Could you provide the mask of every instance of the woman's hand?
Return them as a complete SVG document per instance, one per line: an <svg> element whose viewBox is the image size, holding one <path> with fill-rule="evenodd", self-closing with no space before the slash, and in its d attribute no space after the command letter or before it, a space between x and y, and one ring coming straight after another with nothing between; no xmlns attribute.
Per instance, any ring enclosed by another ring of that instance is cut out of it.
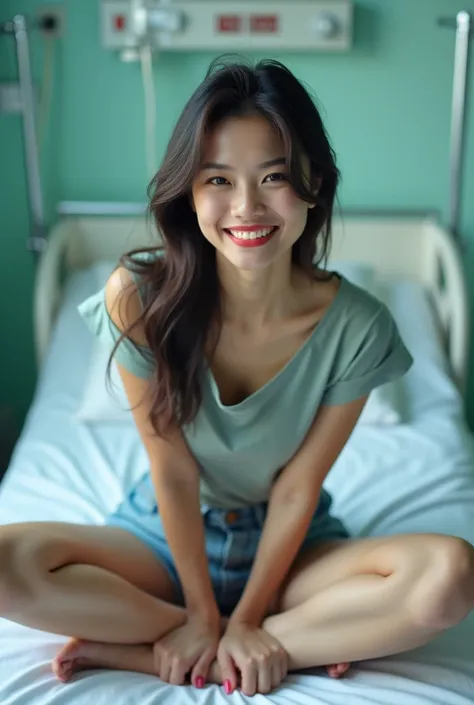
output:
<svg viewBox="0 0 474 705"><path fill-rule="evenodd" d="M221 671L223 683L227 693L231 693L237 686L237 679L236 668L240 673L240 683L243 693L250 696L256 693L267 693L280 684L287 675L288 665L288 657L286 652L278 641L271 635L261 628L241 623L234 623L230 620L218 647L217 658Z"/></svg>
<svg viewBox="0 0 474 705"><path fill-rule="evenodd" d="M167 634L154 644L154 661L155 671L163 681L176 685L183 685L189 671L192 684L202 688L206 680L211 662L215 659L220 637L220 619L208 621L197 615L190 615L186 623Z"/></svg>

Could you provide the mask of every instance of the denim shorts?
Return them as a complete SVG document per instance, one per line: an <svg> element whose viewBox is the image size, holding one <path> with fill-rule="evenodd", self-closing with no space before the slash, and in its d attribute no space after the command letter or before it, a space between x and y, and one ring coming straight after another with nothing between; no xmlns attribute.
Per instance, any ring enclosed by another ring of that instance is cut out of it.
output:
<svg viewBox="0 0 474 705"><path fill-rule="evenodd" d="M231 510L200 505L205 529L205 541L210 575L218 607L222 615L230 615L239 601L250 573L266 516L267 502ZM176 604L185 605L180 581L171 552L168 546L159 514L155 493L149 472L134 487L128 497L106 521L106 525L118 527L130 532L146 545L168 571L176 590ZM348 538L349 534L341 521L330 514L331 495L322 489L319 503L300 551L322 541Z"/></svg>

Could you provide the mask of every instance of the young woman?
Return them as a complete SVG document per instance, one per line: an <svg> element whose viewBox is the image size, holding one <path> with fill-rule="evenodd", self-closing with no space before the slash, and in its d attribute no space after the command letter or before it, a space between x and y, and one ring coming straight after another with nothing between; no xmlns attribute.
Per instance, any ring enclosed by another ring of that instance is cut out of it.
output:
<svg viewBox="0 0 474 705"><path fill-rule="evenodd" d="M150 469L103 527L39 523L3 527L1 535L1 616L32 627L73 637L54 661L55 672L64 681L78 668L101 666L149 672L172 684L218 682L229 692L239 686L245 694L270 692L291 671L324 664L335 677L353 662L416 648L465 617L474 604L474 548L458 537L426 534L350 539L343 524L330 513L331 498L321 486L352 432L371 389L405 373L412 362L386 306L338 274L324 270L339 172L319 114L306 90L282 64L266 60L252 67L243 63L213 66L185 107L172 136L162 165L152 183L150 209L165 244L125 255L104 289L82 304L81 314L110 350L119 369L136 424L149 456Z"/></svg>

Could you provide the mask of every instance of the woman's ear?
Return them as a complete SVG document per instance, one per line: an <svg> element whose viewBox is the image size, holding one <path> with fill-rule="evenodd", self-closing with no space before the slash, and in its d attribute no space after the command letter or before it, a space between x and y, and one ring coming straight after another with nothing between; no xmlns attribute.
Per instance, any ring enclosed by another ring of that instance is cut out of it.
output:
<svg viewBox="0 0 474 705"><path fill-rule="evenodd" d="M190 192L189 197L189 202L190 206L194 213L195 211L196 213L196 209L192 192Z"/></svg>
<svg viewBox="0 0 474 705"><path fill-rule="evenodd" d="M309 205L308 207L312 209L313 208L317 205L317 197L319 193L322 183L322 179L323 178L319 177L313 181L313 186L312 190L315 200L315 202L310 204Z"/></svg>

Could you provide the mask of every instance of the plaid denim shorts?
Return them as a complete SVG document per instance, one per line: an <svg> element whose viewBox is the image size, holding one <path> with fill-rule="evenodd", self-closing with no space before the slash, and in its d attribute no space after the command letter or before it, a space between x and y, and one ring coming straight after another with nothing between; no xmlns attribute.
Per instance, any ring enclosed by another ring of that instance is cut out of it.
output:
<svg viewBox="0 0 474 705"><path fill-rule="evenodd" d="M210 575L217 603L222 615L230 615L239 601L249 576L267 513L267 502L230 510L200 505L205 529L205 541ZM149 548L168 571L176 590L176 603L184 605L184 599L180 581L171 552L168 546L159 514L155 493L150 473L147 473L134 488L122 504L106 519L106 525L119 527L132 533ZM332 499L329 493L322 489L319 502L300 551L322 541L348 538L349 534L342 522L330 514Z"/></svg>

